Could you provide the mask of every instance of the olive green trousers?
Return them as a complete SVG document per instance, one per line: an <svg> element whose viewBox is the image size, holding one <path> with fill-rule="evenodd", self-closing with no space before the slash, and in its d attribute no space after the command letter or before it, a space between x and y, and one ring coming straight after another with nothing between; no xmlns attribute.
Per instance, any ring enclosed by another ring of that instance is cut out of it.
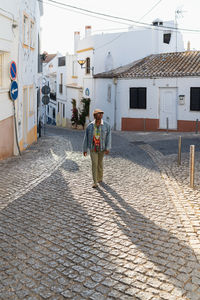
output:
<svg viewBox="0 0 200 300"><path fill-rule="evenodd" d="M92 173L94 184L97 184L97 182L102 181L103 177L103 163L104 151L96 152L91 150L90 153L92 164Z"/></svg>

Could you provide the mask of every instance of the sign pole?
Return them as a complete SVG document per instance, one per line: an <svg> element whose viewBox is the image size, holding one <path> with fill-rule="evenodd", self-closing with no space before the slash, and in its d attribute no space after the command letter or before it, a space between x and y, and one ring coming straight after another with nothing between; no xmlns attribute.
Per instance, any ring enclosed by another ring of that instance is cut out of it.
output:
<svg viewBox="0 0 200 300"><path fill-rule="evenodd" d="M181 143L182 145L181 140L181 136L179 136L178 147L178 164L180 167L181 163Z"/></svg>
<svg viewBox="0 0 200 300"><path fill-rule="evenodd" d="M44 121L44 137L45 135L45 130L46 116L46 105L44 106L45 108Z"/></svg>
<svg viewBox="0 0 200 300"><path fill-rule="evenodd" d="M13 106L14 114L14 118L15 130L15 134L16 142L19 154L21 157L21 153L18 140L17 126L16 121L16 112L15 107L15 103L13 100Z"/></svg>
<svg viewBox="0 0 200 300"><path fill-rule="evenodd" d="M193 188L194 188L194 175L195 169L194 165L195 161L195 147L194 145L190 145L190 187Z"/></svg>

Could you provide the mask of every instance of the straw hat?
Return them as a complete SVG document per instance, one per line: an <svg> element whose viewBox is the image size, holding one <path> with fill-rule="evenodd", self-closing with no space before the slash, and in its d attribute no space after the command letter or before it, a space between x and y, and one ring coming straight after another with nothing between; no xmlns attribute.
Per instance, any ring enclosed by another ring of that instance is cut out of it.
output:
<svg viewBox="0 0 200 300"><path fill-rule="evenodd" d="M101 113L105 113L100 109L95 109L93 112L93 116L96 114Z"/></svg>

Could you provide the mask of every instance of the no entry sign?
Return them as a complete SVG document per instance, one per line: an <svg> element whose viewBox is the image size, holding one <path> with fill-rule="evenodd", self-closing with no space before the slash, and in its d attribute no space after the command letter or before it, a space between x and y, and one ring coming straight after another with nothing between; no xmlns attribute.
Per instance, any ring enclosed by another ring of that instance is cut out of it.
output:
<svg viewBox="0 0 200 300"><path fill-rule="evenodd" d="M10 76L12 80L15 80L17 76L17 67L15 62L13 61L11 61L10 64Z"/></svg>

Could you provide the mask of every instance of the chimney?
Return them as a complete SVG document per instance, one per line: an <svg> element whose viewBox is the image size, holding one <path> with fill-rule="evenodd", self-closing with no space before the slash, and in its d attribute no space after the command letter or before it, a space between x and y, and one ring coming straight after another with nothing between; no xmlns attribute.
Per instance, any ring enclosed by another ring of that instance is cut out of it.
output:
<svg viewBox="0 0 200 300"><path fill-rule="evenodd" d="M74 31L74 53L75 55L78 47L78 43L80 40L80 32L76 31L75 33Z"/></svg>
<svg viewBox="0 0 200 300"><path fill-rule="evenodd" d="M156 19L152 22L153 27L154 26L163 26L163 21L158 18Z"/></svg>
<svg viewBox="0 0 200 300"><path fill-rule="evenodd" d="M91 26L85 26L85 38L86 38L91 35Z"/></svg>
<svg viewBox="0 0 200 300"><path fill-rule="evenodd" d="M191 47L190 45L190 41L188 41L187 46L187 51L190 51Z"/></svg>

